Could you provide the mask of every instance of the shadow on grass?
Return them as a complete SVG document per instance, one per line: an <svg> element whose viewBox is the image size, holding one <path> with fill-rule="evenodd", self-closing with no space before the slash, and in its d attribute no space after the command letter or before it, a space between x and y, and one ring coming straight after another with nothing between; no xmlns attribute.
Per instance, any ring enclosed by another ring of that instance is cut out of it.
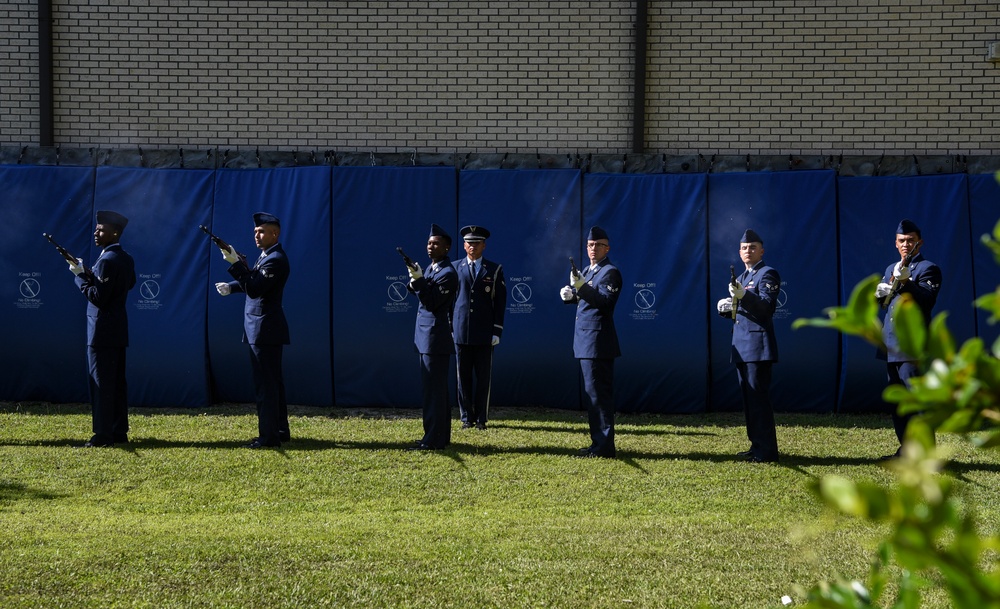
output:
<svg viewBox="0 0 1000 609"><path fill-rule="evenodd" d="M48 500L66 497L67 495L32 489L24 484L16 483L0 482L0 506L13 503L22 500Z"/></svg>
<svg viewBox="0 0 1000 609"><path fill-rule="evenodd" d="M979 473L983 472L1000 473L1000 463L963 463L951 461L944 465L943 472L949 474L962 481L969 484L984 487L981 483L968 478L966 475L970 473Z"/></svg>
<svg viewBox="0 0 1000 609"><path fill-rule="evenodd" d="M64 447L83 452L119 450L140 456L140 452L148 450L191 449L251 451L245 447L246 440L221 441L171 440L152 438L137 438L126 444L119 444L109 448L77 448L84 442L78 438L63 438L50 440L0 442L1 446L47 447ZM441 455L463 465L467 456L488 457L510 455L533 455L563 457L577 459L577 449L560 446L531 446L505 447L455 442L443 450L429 451L413 451L414 455ZM367 441L331 440L303 437L299 437L276 448L258 449L278 453L289 459L293 458L293 453L332 450L349 450L406 452L415 445L412 441ZM594 462L617 461L642 471L646 471L640 462L673 460L725 464L741 464L746 460L738 455L706 452L634 451L619 451L617 459L593 459ZM816 477L815 473L806 470L807 467L882 466L878 458L858 456L814 456L787 454L783 453L778 464L745 464L747 468L779 467L795 471L806 477ZM970 484L979 484L966 475L977 473L1000 473L1000 463L969 463L952 461L945 466L944 472ZM0 504L9 499L9 495L24 487L17 485L4 485L0 481ZM36 493L39 498L55 498Z"/></svg>
<svg viewBox="0 0 1000 609"><path fill-rule="evenodd" d="M527 431L554 432L580 434L582 430L586 430L587 423L585 419L578 421L554 421L550 424L539 423L535 424L522 423L518 420L494 420L489 423L490 428ZM616 423L616 429L627 428L619 433L638 436L642 435L665 436L718 436L713 432L709 432L684 429L648 429L640 427L636 428L636 423L628 421ZM578 427L569 428L565 426L569 422L581 423Z"/></svg>
<svg viewBox="0 0 1000 609"><path fill-rule="evenodd" d="M618 412L618 421L620 425L636 428L667 425L682 428L694 428L706 426L739 427L745 425L742 412L648 413ZM491 407L492 426L513 428L526 422L522 429L534 429L549 430L548 423L571 422L586 422L586 410L564 410L541 407L508 407ZM805 426L810 427L881 429L890 427L888 415L876 413L797 413L777 411L776 417L779 427ZM294 417L343 419L352 418L387 420L421 418L421 409L415 408L380 406L362 407L315 406L289 405L289 414ZM197 407L158 408L150 407L130 408L130 416L254 416L256 408L252 403L221 403ZM73 414L90 414L90 404L58 404L43 402L0 402L0 413L14 413L26 415L45 416ZM684 432L670 430L675 434ZM657 430L650 433L663 433Z"/></svg>

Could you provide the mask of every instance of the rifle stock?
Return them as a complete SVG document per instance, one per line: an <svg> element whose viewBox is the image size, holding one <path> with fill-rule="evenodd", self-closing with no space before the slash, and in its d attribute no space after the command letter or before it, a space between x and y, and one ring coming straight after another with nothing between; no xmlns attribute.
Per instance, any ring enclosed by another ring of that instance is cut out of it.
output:
<svg viewBox="0 0 1000 609"><path fill-rule="evenodd" d="M880 302L881 307L887 308L892 300L898 292L902 284L894 275L889 292ZM908 267L912 260L919 252L922 242L920 240L909 254L902 259L901 263L901 267Z"/></svg>
<svg viewBox="0 0 1000 609"><path fill-rule="evenodd" d="M571 270L573 275L578 276L582 275L581 274L575 264L575 262L572 256L569 256L569 261L571 265Z"/></svg>
<svg viewBox="0 0 1000 609"><path fill-rule="evenodd" d="M735 270L734 265L730 265L731 279L731 285L734 289L738 287L738 283L736 279ZM735 320L737 316L737 312L738 300L733 296L732 310L731 315L733 320Z"/></svg>
<svg viewBox="0 0 1000 609"><path fill-rule="evenodd" d="M229 244L219 237L215 235L204 225L199 225L199 228L207 235L214 244L222 250L228 251L231 247ZM236 254L245 264L246 260L246 256L236 250Z"/></svg>
<svg viewBox="0 0 1000 609"><path fill-rule="evenodd" d="M417 264L406 254L401 247L397 246L396 251L400 254L403 259L405 264L410 268L419 268Z"/></svg>
<svg viewBox="0 0 1000 609"><path fill-rule="evenodd" d="M67 262L74 265L78 264L83 267L83 273L88 279L93 280L94 276L92 270L84 265L80 261L61 245L57 243L51 235L43 232L43 236L51 243Z"/></svg>

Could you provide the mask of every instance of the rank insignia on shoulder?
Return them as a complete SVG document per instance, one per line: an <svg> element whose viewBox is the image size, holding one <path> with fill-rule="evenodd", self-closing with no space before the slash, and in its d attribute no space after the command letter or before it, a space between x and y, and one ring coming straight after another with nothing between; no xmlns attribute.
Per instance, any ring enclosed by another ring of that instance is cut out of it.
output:
<svg viewBox="0 0 1000 609"><path fill-rule="evenodd" d="M268 269L261 269L261 275L266 278L270 278L273 276L272 275Z"/></svg>
<svg viewBox="0 0 1000 609"><path fill-rule="evenodd" d="M609 284L605 286L608 291L612 293L614 293L620 290L621 289L620 287L616 287L612 285Z"/></svg>

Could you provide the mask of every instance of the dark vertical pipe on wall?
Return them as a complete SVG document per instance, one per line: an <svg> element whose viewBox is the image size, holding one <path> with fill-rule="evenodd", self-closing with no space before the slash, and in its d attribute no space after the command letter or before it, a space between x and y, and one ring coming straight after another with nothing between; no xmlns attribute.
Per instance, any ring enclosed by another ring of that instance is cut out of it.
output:
<svg viewBox="0 0 1000 609"><path fill-rule="evenodd" d="M645 149L646 74L647 46L648 0L636 0L635 9L635 38L633 98L633 124L632 153L643 153Z"/></svg>
<svg viewBox="0 0 1000 609"><path fill-rule="evenodd" d="M54 99L53 66L52 5L51 0L38 0L38 46L39 68L38 76L39 88L39 146L54 146Z"/></svg>

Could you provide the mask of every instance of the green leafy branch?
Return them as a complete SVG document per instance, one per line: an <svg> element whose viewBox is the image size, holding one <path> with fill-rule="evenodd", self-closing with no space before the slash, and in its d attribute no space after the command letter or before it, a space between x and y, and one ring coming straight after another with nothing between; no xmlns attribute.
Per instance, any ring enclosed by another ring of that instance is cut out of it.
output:
<svg viewBox="0 0 1000 609"><path fill-rule="evenodd" d="M910 387L891 385L882 392L884 401L897 405L899 413L919 413L909 425L901 457L889 465L898 476L898 486L892 489L831 475L816 482L814 491L829 505L848 515L891 525L891 534L881 543L865 584L853 579L815 585L806 595L808 607L828 609L859 609L877 607L891 580L887 567L895 562L900 568L892 609L915 609L921 606L921 589L930 585L920 574L937 572L955 607L962 609L1000 608L1000 571L983 569L986 553L1000 551L1000 537L978 535L974 514L964 506L950 477L939 475L947 457L934 447L934 430L962 434L985 431L976 441L982 449L1000 445L1000 339L987 350L980 338L968 339L959 349L946 325L947 314L939 314L926 324L919 306L905 293L895 307L894 322L902 351L912 355L924 373L910 380ZM879 278L871 275L856 286L845 306L825 309L826 318L795 320L793 329L807 326L831 328L863 339L884 350L878 302L873 297ZM976 306L991 313L990 324L1000 320L1000 287L994 292L976 299ZM983 242L1000 265L1000 221L989 235L983 235Z"/></svg>

